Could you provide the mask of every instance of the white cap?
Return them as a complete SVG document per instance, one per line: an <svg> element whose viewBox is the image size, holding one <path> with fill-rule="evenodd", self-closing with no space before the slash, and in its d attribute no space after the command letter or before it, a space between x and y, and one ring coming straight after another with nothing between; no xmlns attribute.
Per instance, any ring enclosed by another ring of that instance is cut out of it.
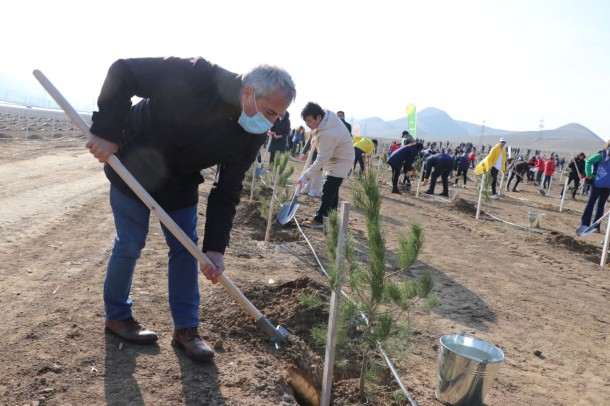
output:
<svg viewBox="0 0 610 406"><path fill-rule="evenodd" d="M503 138L500 138L499 142L503 142L506 143L507 142L506 138L502 137Z"/></svg>

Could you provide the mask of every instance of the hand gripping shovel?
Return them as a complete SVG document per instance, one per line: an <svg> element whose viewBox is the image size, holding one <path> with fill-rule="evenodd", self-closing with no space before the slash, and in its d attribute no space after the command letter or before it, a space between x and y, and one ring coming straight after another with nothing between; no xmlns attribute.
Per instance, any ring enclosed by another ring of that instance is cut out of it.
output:
<svg viewBox="0 0 610 406"><path fill-rule="evenodd" d="M294 194L289 204L284 204L280 207L278 215L277 220L279 224L284 225L288 223L295 215L298 209L299 205L297 201L302 185L300 181L296 186ZM312 147L309 152L308 157L304 165L301 175L302 176L308 168L311 163L314 148Z"/></svg>
<svg viewBox="0 0 610 406"><path fill-rule="evenodd" d="M590 234L596 231L598 225L609 213L610 215L610 211L608 211L601 217L599 219L589 226L580 226L576 231L577 236L585 236Z"/></svg>
<svg viewBox="0 0 610 406"><path fill-rule="evenodd" d="M135 193L150 210L156 214L159 219L198 261L213 264L210 260L158 204L125 167L114 154L113 154L107 162ZM257 324L271 339L277 346L287 343L286 336L291 335L287 329L278 325L276 329L225 275L221 274L218 280L228 293L247 311ZM36 69L33 73L36 78L57 103L65 112L71 120L89 140L91 136L89 126L63 96L46 77L42 72Z"/></svg>

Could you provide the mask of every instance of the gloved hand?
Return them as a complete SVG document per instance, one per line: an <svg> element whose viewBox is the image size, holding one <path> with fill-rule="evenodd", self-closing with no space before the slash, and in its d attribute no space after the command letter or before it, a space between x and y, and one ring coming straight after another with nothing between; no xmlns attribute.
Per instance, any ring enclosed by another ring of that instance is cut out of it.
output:
<svg viewBox="0 0 610 406"><path fill-rule="evenodd" d="M297 183L299 190L301 190L306 186L309 181L309 178L304 174L298 179Z"/></svg>
<svg viewBox="0 0 610 406"><path fill-rule="evenodd" d="M407 175L415 175L416 173L417 172L413 169L407 171Z"/></svg>
<svg viewBox="0 0 610 406"><path fill-rule="evenodd" d="M218 277L223 273L225 269L224 260L224 256L222 253L214 251L209 251L205 254L213 264L209 264L208 262L200 263L200 269L204 276L214 284L218 283Z"/></svg>

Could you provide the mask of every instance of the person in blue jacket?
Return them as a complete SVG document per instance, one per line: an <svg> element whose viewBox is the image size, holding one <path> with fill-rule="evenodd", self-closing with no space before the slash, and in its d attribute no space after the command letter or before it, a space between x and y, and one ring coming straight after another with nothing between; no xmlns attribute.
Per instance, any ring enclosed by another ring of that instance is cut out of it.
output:
<svg viewBox="0 0 610 406"><path fill-rule="evenodd" d="M270 156L269 159L269 167L272 168L276 153L283 153L287 150L288 144L288 139L291 135L291 124L288 111L287 110L283 117L278 117L268 133L270 139L268 151Z"/></svg>
<svg viewBox="0 0 610 406"><path fill-rule="evenodd" d="M417 156L423 150L423 144L419 143L411 143L411 144L401 147L393 152L388 159L387 163L392 169L392 193L397 194L401 194L401 193L397 186L401 171L404 168L405 173L413 171L413 164Z"/></svg>
<svg viewBox="0 0 610 406"><path fill-rule="evenodd" d="M426 161L424 179L424 183L430 178L430 182L429 189L423 193L433 195L435 187L438 177L441 177L443 186L443 192L438 195L449 197L448 188L448 178L453 168L453 158L445 152L441 153L438 153L428 157Z"/></svg>
<svg viewBox="0 0 610 406"><path fill-rule="evenodd" d="M283 116L296 96L294 82L286 71L275 66L261 65L244 74L233 73L202 58L184 58L169 57L123 59L115 61L109 69L98 99L98 111L93 113L91 131L92 135L86 145L95 158L104 164L104 170L110 182L110 206L113 212L116 234L104 281L105 329L126 341L141 344L157 342L157 334L146 328L133 317L130 292L137 261L146 242L150 219L150 210L137 196L107 162L114 153L129 171L193 242L199 242L197 229L199 185L204 181L200 170L216 166L217 174L207 200L205 227L202 248L212 263L198 264L197 259L162 225L168 249L168 299L174 327L172 345L185 350L186 356L199 361L210 361L215 354L198 334L200 298L198 271L214 284L225 270L224 257L242 189L242 182L267 137L267 132L278 117ZM133 96L142 99L132 106Z"/></svg>
<svg viewBox="0 0 610 406"><path fill-rule="evenodd" d="M601 228L600 219L603 218L605 205L610 195L610 140L595 154L588 158L585 162L585 171L586 179L591 185L589 197L582 215L580 225L576 232L578 236L583 230L588 229L591 225L591 220L595 208L595 217L593 222L597 223L595 227L595 232L599 233Z"/></svg>
<svg viewBox="0 0 610 406"><path fill-rule="evenodd" d="M462 154L455 159L455 163L454 170L457 170L455 180L453 187L458 187L458 183L460 175L464 176L463 177L463 187L466 188L467 178L467 173L470 166L470 161L467 153L463 152Z"/></svg>

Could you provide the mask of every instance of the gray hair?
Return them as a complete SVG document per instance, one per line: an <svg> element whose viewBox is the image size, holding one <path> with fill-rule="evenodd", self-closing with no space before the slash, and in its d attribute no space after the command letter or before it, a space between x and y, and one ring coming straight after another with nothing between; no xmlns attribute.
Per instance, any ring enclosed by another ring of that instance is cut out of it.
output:
<svg viewBox="0 0 610 406"><path fill-rule="evenodd" d="M253 88L258 98L265 97L272 93L279 91L283 92L288 103L292 103L296 97L296 90L295 85L289 73L280 67L268 65L260 65L247 72L243 77L243 86L249 86Z"/></svg>

